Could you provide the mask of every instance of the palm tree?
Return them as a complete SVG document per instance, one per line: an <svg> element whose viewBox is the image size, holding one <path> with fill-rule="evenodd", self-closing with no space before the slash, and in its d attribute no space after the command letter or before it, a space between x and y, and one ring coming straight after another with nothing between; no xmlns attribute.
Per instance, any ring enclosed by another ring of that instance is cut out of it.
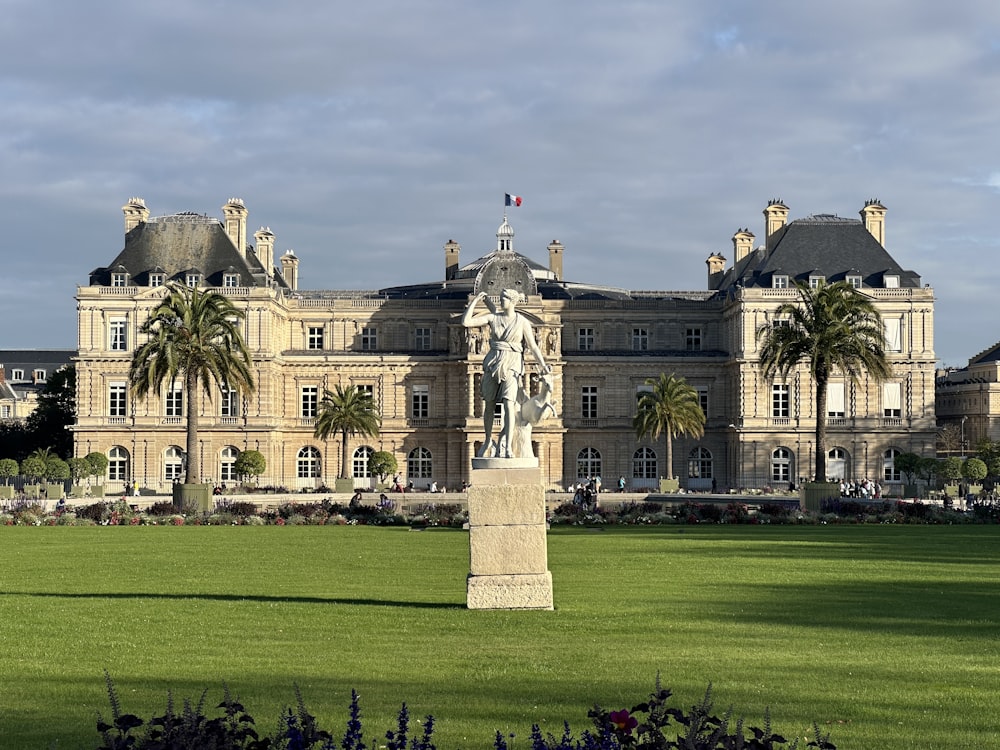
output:
<svg viewBox="0 0 1000 750"><path fill-rule="evenodd" d="M244 315L229 299L218 292L169 283L167 294L138 330L150 338L134 352L129 373L130 388L135 396L143 399L150 391L157 392L165 384L180 381L183 385L186 403L186 459L185 484L201 481L197 438L199 424L197 400L199 384L210 401L213 385L251 394L254 389L250 355L240 331L240 322Z"/></svg>
<svg viewBox="0 0 1000 750"><path fill-rule="evenodd" d="M374 403L371 395L352 386L344 387L337 385L333 391L325 390L320 405L314 432L316 438L325 440L331 433L340 433L342 440L341 468L339 478L349 478L348 464L348 435L359 434L363 436L378 437L380 430L381 420L374 408Z"/></svg>
<svg viewBox="0 0 1000 750"><path fill-rule="evenodd" d="M891 368L886 355L882 319L870 298L846 282L820 285L814 289L799 281L796 285L800 300L783 304L776 310L777 324L763 324L756 333L760 349L759 365L766 379L778 375L784 379L800 363L806 363L815 384L816 419L814 476L816 482L826 482L827 389L830 377L838 370L856 384L864 371L878 383L891 375Z"/></svg>
<svg viewBox="0 0 1000 750"><path fill-rule="evenodd" d="M652 386L652 390L642 392L639 397L637 413L633 420L633 426L639 439L648 435L655 440L661 433L665 433L667 478L673 479L672 439L681 435L690 435L698 439L704 434L705 418L697 391L682 378L661 373L658 379L646 379L646 385Z"/></svg>

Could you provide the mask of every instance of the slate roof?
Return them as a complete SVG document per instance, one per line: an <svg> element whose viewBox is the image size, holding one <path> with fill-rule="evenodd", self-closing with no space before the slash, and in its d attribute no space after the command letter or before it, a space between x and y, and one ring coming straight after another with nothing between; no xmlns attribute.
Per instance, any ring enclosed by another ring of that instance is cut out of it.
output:
<svg viewBox="0 0 1000 750"><path fill-rule="evenodd" d="M863 225L863 221L826 214L820 214L790 222L773 233L764 247L758 247L725 272L719 288L726 289L736 286L751 287L772 287L774 275L787 275L790 280L808 281L810 275L822 276L829 282L844 281L848 275L861 275L863 286L884 288L883 275L899 275L899 287L904 288L920 288L920 276L901 267Z"/></svg>
<svg viewBox="0 0 1000 750"><path fill-rule="evenodd" d="M183 282L186 274L192 271L201 274L207 286L223 286L223 276L227 273L236 273L239 277L239 287L268 286L268 275L253 252L242 253L233 243L219 220L201 214L183 213L150 219L140 223L126 234L124 248L108 267L95 269L90 276L90 285L110 286L112 273L123 271L129 274L130 284L148 286L150 273L163 272L167 281L176 280ZM285 285L279 274L274 274L276 284Z"/></svg>
<svg viewBox="0 0 1000 750"><path fill-rule="evenodd" d="M32 372L36 369L43 369L49 377L62 366L72 364L72 360L77 354L76 350L34 349L26 350L0 350L0 367L4 372L4 380L11 382L11 374L14 369L23 370L25 379L30 381Z"/></svg>

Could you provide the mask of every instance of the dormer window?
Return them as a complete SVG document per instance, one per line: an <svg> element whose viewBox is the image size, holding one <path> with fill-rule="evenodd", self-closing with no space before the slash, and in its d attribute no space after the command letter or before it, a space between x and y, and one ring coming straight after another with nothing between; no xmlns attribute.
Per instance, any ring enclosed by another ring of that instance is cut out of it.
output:
<svg viewBox="0 0 1000 750"><path fill-rule="evenodd" d="M149 287L156 287L163 286L165 282L165 273L151 273L149 276Z"/></svg>
<svg viewBox="0 0 1000 750"><path fill-rule="evenodd" d="M900 284L900 277L895 274L883 274L883 284L885 288L899 288Z"/></svg>
<svg viewBox="0 0 1000 750"><path fill-rule="evenodd" d="M11 369L11 380L16 382L24 380L24 369Z"/></svg>
<svg viewBox="0 0 1000 750"><path fill-rule="evenodd" d="M111 287L123 287L127 286L127 279L128 277L127 273L121 272L115 272L111 274Z"/></svg>
<svg viewBox="0 0 1000 750"><path fill-rule="evenodd" d="M46 381L47 374L45 369L35 369L33 372L33 382L37 383L41 383Z"/></svg>
<svg viewBox="0 0 1000 750"><path fill-rule="evenodd" d="M223 277L223 287L230 288L234 288L239 286L239 275L235 273L226 273Z"/></svg>
<svg viewBox="0 0 1000 750"><path fill-rule="evenodd" d="M185 282L188 287L193 288L198 287L201 281L201 275L196 273L188 273L185 277Z"/></svg>
<svg viewBox="0 0 1000 750"><path fill-rule="evenodd" d="M819 275L809 275L809 288L816 289L825 283L825 276Z"/></svg>
<svg viewBox="0 0 1000 750"><path fill-rule="evenodd" d="M862 278L860 275L852 274L848 274L845 279L848 285L856 289L860 289L862 286Z"/></svg>
<svg viewBox="0 0 1000 750"><path fill-rule="evenodd" d="M789 277L784 274L775 274L772 278L772 288L780 289L784 289L789 287Z"/></svg>

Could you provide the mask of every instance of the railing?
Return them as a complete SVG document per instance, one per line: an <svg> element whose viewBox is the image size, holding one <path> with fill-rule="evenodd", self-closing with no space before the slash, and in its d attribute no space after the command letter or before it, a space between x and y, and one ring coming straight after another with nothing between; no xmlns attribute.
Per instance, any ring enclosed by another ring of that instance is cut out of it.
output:
<svg viewBox="0 0 1000 750"><path fill-rule="evenodd" d="M791 419L787 417L776 417L772 418L771 422L773 426L789 426L791 423Z"/></svg>
<svg viewBox="0 0 1000 750"><path fill-rule="evenodd" d="M595 418L584 418L580 420L580 426L584 428L597 428L599 425L599 420Z"/></svg>
<svg viewBox="0 0 1000 750"><path fill-rule="evenodd" d="M225 416L219 418L218 423L221 425L239 425L239 417L233 417Z"/></svg>
<svg viewBox="0 0 1000 750"><path fill-rule="evenodd" d="M429 418L410 418L409 422L410 426L415 427L425 427L429 425Z"/></svg>
<svg viewBox="0 0 1000 750"><path fill-rule="evenodd" d="M882 427L901 427L903 423L902 417L884 417L882 420Z"/></svg>
<svg viewBox="0 0 1000 750"><path fill-rule="evenodd" d="M121 416L112 416L107 418L107 424L112 425L124 425L127 421L127 417Z"/></svg>
<svg viewBox="0 0 1000 750"><path fill-rule="evenodd" d="M169 425L177 425L182 423L182 417L164 417L162 420L162 424Z"/></svg>

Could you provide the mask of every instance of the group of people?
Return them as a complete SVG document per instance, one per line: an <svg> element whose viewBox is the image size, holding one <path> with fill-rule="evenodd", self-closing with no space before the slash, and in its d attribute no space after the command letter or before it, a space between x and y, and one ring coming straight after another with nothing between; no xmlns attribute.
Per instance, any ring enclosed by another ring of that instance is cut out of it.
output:
<svg viewBox="0 0 1000 750"><path fill-rule="evenodd" d="M862 480L840 480L840 493L841 497L845 497L863 499L880 499L882 495L882 486L877 482L866 478Z"/></svg>
<svg viewBox="0 0 1000 750"><path fill-rule="evenodd" d="M601 480L600 476L589 477L586 482L580 481L576 485L572 485L567 489L574 493L573 504L579 506L585 510L592 509L596 509L598 502L598 496L601 490Z"/></svg>

